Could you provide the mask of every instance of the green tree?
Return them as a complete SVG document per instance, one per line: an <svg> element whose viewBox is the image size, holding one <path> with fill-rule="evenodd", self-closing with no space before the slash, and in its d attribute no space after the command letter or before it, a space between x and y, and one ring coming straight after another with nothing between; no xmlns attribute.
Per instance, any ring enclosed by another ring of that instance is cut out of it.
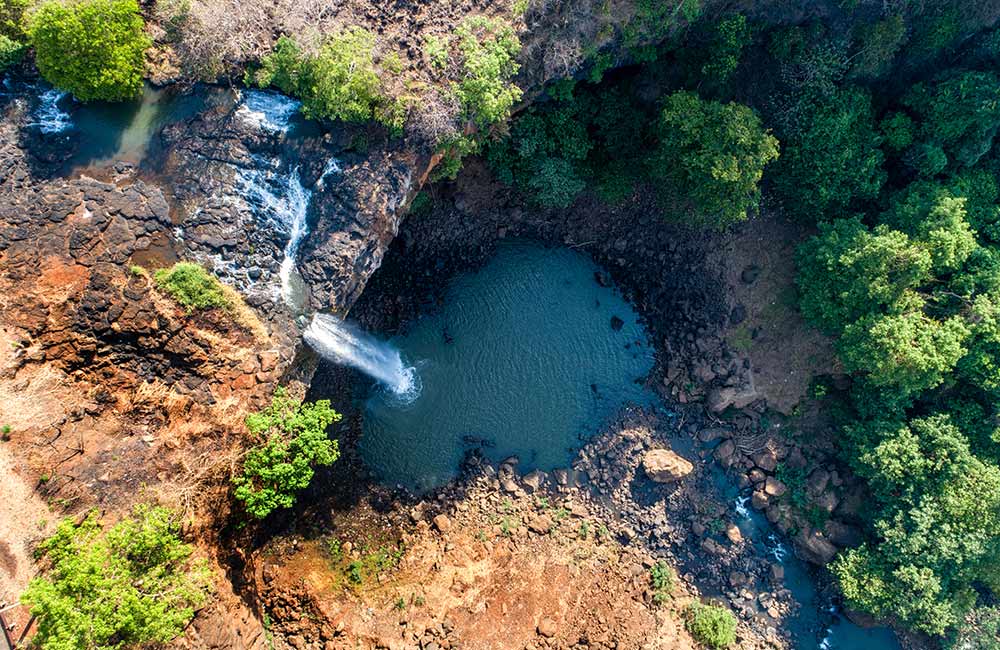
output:
<svg viewBox="0 0 1000 650"><path fill-rule="evenodd" d="M807 105L795 118L796 124L784 124L782 132L783 154L773 170L774 185L786 208L795 216L805 221L816 221L836 216L857 199L874 199L887 179L883 164L884 155L879 147L883 137L876 131L869 94L858 88L849 86L834 92L830 98L807 99Z"/></svg>
<svg viewBox="0 0 1000 650"><path fill-rule="evenodd" d="M946 190L941 190L933 200L916 192L905 193L883 216L882 221L888 226L905 233L928 250L932 259L932 272L938 276L959 270L978 246L975 235L966 219L966 199L952 196Z"/></svg>
<svg viewBox="0 0 1000 650"><path fill-rule="evenodd" d="M141 93L143 85L144 52L152 43L144 31L144 24L136 0L85 0L72 4L64 4L59 0L48 0L41 4L31 19L29 28L30 42L35 50L36 63L42 76L54 86L68 91L81 101L101 100L118 101L135 98Z"/></svg>
<svg viewBox="0 0 1000 650"><path fill-rule="evenodd" d="M26 24L25 17L26 10L32 5L31 0L2 0L0 3L0 35L4 36L11 40L18 42L23 42L27 40Z"/></svg>
<svg viewBox="0 0 1000 650"><path fill-rule="evenodd" d="M4 34L0 34L0 74L11 66L19 62L22 58L26 47L20 43L11 39Z"/></svg>
<svg viewBox="0 0 1000 650"><path fill-rule="evenodd" d="M851 372L862 371L868 373L868 379L876 386L891 387L905 394L914 393L938 386L953 369L967 351L965 343L970 333L962 318L953 317L940 321L927 317L919 307L902 313L870 315L847 325L837 343L837 349L846 369Z"/></svg>
<svg viewBox="0 0 1000 650"><path fill-rule="evenodd" d="M857 50L852 56L851 76L866 79L879 79L891 70L894 59L907 40L906 26L902 16L896 15L871 23L860 23L855 31Z"/></svg>
<svg viewBox="0 0 1000 650"><path fill-rule="evenodd" d="M278 40L272 53L263 58L254 80L262 87L273 86L302 100L302 112L307 118L362 122L377 118L383 114L379 109L389 103L382 90L382 85L372 57L376 39L371 32L358 27L353 27L328 36L316 55L306 54L292 38L283 36Z"/></svg>
<svg viewBox="0 0 1000 650"><path fill-rule="evenodd" d="M689 212L695 223L722 228L747 218L747 214L759 211L760 191L758 186L764 166L778 157L778 141L764 129L758 116L751 108L735 103L726 104L703 100L692 92L678 91L666 98L660 117L658 143L649 160L651 176L662 183L661 190L669 202L689 203Z"/></svg>
<svg viewBox="0 0 1000 650"><path fill-rule="evenodd" d="M885 310L898 311L913 298L913 291L931 278L932 255L904 234L881 225L871 232L857 217L819 224L819 233L801 246L797 256L799 269L797 280L801 296L800 307L804 316L816 326L831 334L838 334L848 325L868 314Z"/></svg>
<svg viewBox="0 0 1000 650"><path fill-rule="evenodd" d="M77 526L70 517L61 522L55 534L40 545L38 550L49 562L48 572L30 582L21 599L39 619L34 643L43 650L79 650L114 649L169 641L179 634L191 619L195 609L205 603L211 582L211 576L205 563L192 560L192 548L180 540L178 523L170 511L160 507L138 506L130 517L104 532L94 510Z"/></svg>
<svg viewBox="0 0 1000 650"><path fill-rule="evenodd" d="M841 554L832 567L849 605L880 617L895 616L914 629L939 635L962 619L975 604L974 584L983 584L995 590L1000 584L1000 468L980 462L970 451L966 438L945 414L913 419L908 425L897 422L866 422L849 428L846 435L855 448L856 471L870 481L877 497L879 513L873 526L875 541Z"/></svg>
<svg viewBox="0 0 1000 650"><path fill-rule="evenodd" d="M314 474L315 467L333 464L339 456L338 442L327 437L326 429L329 425L340 420L342 416L331 408L328 399L305 404L289 397L285 389L279 388L275 393L271 404L261 411L247 416L246 425L252 437L260 443L247 451L241 474L233 478L236 498L243 502L248 513L255 518L263 519L275 509L291 507L295 503L297 492L308 486Z"/></svg>
<svg viewBox="0 0 1000 650"><path fill-rule="evenodd" d="M454 84L454 91L467 116L482 129L508 118L514 104L522 98L522 91L511 81L521 67L515 60L521 49L521 44L510 24L481 16L473 16L462 22L457 29L462 72L460 80Z"/></svg>
<svg viewBox="0 0 1000 650"><path fill-rule="evenodd" d="M932 82L917 84L903 97L903 103L918 116L920 127L920 139L926 147L935 147L946 155L946 159L967 167L973 166L989 152L1000 124L1000 79L995 72L968 71L948 74Z"/></svg>

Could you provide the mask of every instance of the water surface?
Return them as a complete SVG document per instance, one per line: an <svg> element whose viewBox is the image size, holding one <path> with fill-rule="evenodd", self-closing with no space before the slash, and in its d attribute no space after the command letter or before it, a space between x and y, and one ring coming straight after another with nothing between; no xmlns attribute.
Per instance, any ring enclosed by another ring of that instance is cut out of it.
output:
<svg viewBox="0 0 1000 650"><path fill-rule="evenodd" d="M404 335L391 340L409 363L416 365L422 386L419 398L407 404L387 390L375 388L366 401L361 454L383 480L419 489L439 486L455 476L466 451L477 448L495 463L517 454L522 470L567 467L575 450L626 402L651 403L655 396L641 385L653 365L653 351L633 309L613 288L600 286L595 280L596 264L578 252L521 241L501 243L495 257L483 269L453 279L441 309L416 321Z"/></svg>

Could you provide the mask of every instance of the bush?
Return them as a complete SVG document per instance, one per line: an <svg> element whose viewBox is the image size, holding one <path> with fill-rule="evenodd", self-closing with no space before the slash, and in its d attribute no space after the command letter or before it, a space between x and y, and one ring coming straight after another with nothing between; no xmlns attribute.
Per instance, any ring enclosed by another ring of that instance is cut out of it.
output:
<svg viewBox="0 0 1000 650"><path fill-rule="evenodd" d="M143 86L144 52L152 43L144 31L144 24L136 0L85 0L75 4L65 5L58 0L47 0L37 10L29 23L30 43L35 48L36 63L42 76L53 85L70 92L81 101L101 100L114 101L128 100L140 96Z"/></svg>
<svg viewBox="0 0 1000 650"><path fill-rule="evenodd" d="M735 617L728 609L718 606L695 603L688 608L685 625L696 641L711 648L726 648L735 643L737 622Z"/></svg>
<svg viewBox="0 0 1000 650"><path fill-rule="evenodd" d="M275 392L271 405L260 412L246 416L246 425L252 437L262 442L247 452L241 474L233 478L235 497L243 503L248 513L254 518L263 519L275 509L291 507L295 503L297 492L308 486L314 474L314 467L333 464L339 456L338 442L328 438L326 430L329 425L340 420L342 416L331 408L328 399L304 404L289 397L282 387Z"/></svg>
<svg viewBox="0 0 1000 650"><path fill-rule="evenodd" d="M19 62L23 56L26 47L2 34L0 34L0 74L11 66Z"/></svg>
<svg viewBox="0 0 1000 650"><path fill-rule="evenodd" d="M740 62L744 50L751 42L751 33L745 17L739 13L724 18L712 27L712 33L705 49L699 51L698 56L706 61L700 66L700 76L697 81L703 80L716 87L724 85L736 70Z"/></svg>
<svg viewBox="0 0 1000 650"><path fill-rule="evenodd" d="M759 211L760 191L758 186L764 166L778 157L778 141L764 129L758 116L748 107L734 103L724 104L702 100L694 92L678 91L667 97L660 117L659 144L649 160L652 178L668 183L660 189L669 200L691 203L693 221L720 229Z"/></svg>
<svg viewBox="0 0 1000 650"><path fill-rule="evenodd" d="M192 548L180 540L176 518L162 507L137 506L132 516L104 532L93 510L78 527L69 517L60 524L55 534L40 545L37 551L51 562L48 572L30 582L21 599L39 619L34 644L45 650L87 650L93 648L121 648L169 641L179 634L193 617L194 609L205 603L212 578L205 564L191 560Z"/></svg>
<svg viewBox="0 0 1000 650"><path fill-rule="evenodd" d="M384 95L373 57L375 38L370 31L355 27L327 37L318 53L311 55L304 53L299 45L291 38L283 35L277 42L273 52L262 59L262 66L256 75L256 83L262 87L273 86L302 100L302 112L307 118L361 122L381 117L383 122L388 122L389 113L378 110L391 104Z"/></svg>
<svg viewBox="0 0 1000 650"><path fill-rule="evenodd" d="M474 121L481 129L508 118L513 104L521 99L522 91L511 80L519 69L516 58L522 47L510 24L480 16L467 18L457 29L462 71L461 80L454 85L455 92L468 117Z"/></svg>
<svg viewBox="0 0 1000 650"><path fill-rule="evenodd" d="M32 4L31 0L2 0L0 3L0 35L4 36L11 40L21 42L27 40L26 26L25 21L25 12Z"/></svg>
<svg viewBox="0 0 1000 650"><path fill-rule="evenodd" d="M879 79L891 71L893 60L906 41L906 25L901 15L889 17L874 23L860 25L856 31L856 37L858 50L852 57L851 76L866 79Z"/></svg>
<svg viewBox="0 0 1000 650"><path fill-rule="evenodd" d="M190 313L196 309L227 308L232 306L219 280L199 265L188 262L179 262L171 267L157 270L154 275L154 280L158 288L168 294Z"/></svg>

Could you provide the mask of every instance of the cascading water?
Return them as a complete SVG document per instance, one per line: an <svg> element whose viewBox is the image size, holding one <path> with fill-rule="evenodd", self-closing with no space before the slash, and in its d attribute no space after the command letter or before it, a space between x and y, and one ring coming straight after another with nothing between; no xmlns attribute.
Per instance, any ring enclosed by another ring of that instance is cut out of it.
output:
<svg viewBox="0 0 1000 650"><path fill-rule="evenodd" d="M236 113L242 118L264 130L276 133L282 133L288 131L291 116L299 109L302 103L283 94L267 91L250 89L243 91L242 102Z"/></svg>
<svg viewBox="0 0 1000 650"><path fill-rule="evenodd" d="M70 115L60 107L60 103L67 97L67 93L53 88L46 91L39 96L37 106L33 114L34 121L28 124L29 127L37 127L40 132L47 134L59 133L67 130L73 125Z"/></svg>
<svg viewBox="0 0 1000 650"><path fill-rule="evenodd" d="M387 343L378 340L354 326L336 317L326 314L315 314L303 335L304 340L316 351L329 361L350 366L365 373L389 388L396 397L406 402L411 402L419 396L420 388L418 376L414 367L405 364L399 351Z"/></svg>

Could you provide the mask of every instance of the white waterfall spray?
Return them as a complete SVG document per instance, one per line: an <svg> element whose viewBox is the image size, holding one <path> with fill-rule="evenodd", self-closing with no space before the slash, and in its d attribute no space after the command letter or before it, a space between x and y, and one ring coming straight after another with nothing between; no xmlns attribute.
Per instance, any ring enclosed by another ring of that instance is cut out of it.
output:
<svg viewBox="0 0 1000 650"><path fill-rule="evenodd" d="M361 371L382 383L400 398L411 401L419 395L420 387L415 368L405 365L399 351L389 344L379 340L338 318L327 314L315 314L311 322L304 332L303 338L309 345L327 360L350 366Z"/></svg>
<svg viewBox="0 0 1000 650"><path fill-rule="evenodd" d="M237 111L238 115L246 121L256 125L263 130L275 133L282 133L288 130L291 116L299 109L302 103L283 94L267 91L250 89L243 91L241 104Z"/></svg>
<svg viewBox="0 0 1000 650"><path fill-rule="evenodd" d="M51 134L63 132L72 126L71 116L59 106L68 93L53 88L46 91L39 96L37 106L33 114L34 121L28 124L29 127L37 127L42 133Z"/></svg>

